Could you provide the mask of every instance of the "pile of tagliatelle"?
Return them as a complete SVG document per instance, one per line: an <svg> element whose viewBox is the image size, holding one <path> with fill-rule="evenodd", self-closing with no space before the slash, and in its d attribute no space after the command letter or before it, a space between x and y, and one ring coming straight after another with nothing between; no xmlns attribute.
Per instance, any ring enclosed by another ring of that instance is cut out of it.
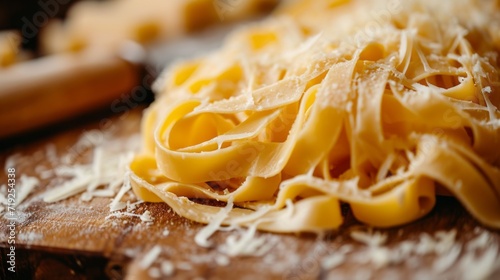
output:
<svg viewBox="0 0 500 280"><path fill-rule="evenodd" d="M169 69L157 85L158 98L146 112L142 129L144 149L130 164L132 185L136 194L145 201L166 202L176 213L193 221L208 223L224 208L201 203L207 199L226 202L232 207L222 223L249 226L272 232L318 232L339 227L343 221L340 205L347 202L357 220L372 226L390 227L415 221L430 212L435 204L437 194L454 195L478 221L489 227L500 228L500 113L498 109L500 105L500 12L492 1L469 0L451 1L354 1L298 1L281 7L274 15L260 23L245 27L232 34L220 50L206 56L177 64Z"/></svg>

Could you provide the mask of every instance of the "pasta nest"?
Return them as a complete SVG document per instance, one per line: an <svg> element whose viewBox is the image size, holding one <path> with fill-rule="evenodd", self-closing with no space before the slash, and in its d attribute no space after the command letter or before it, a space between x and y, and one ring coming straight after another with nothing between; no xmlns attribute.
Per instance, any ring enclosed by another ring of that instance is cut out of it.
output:
<svg viewBox="0 0 500 280"><path fill-rule="evenodd" d="M172 65L157 83L158 98L146 112L142 126L144 149L130 165L132 186L138 196L147 201L164 201L180 215L197 222L208 223L222 208L199 201L212 200L235 203L222 224L253 225L262 230L277 232L318 232L338 228L343 222L341 204L348 203L356 220L376 227L390 227L412 222L429 213L435 205L437 195L454 195L481 224L500 229L500 86L499 79L500 23L498 9L491 1L404 1L338 1L298 1L284 6L263 22L243 27L232 34L217 52Z"/></svg>

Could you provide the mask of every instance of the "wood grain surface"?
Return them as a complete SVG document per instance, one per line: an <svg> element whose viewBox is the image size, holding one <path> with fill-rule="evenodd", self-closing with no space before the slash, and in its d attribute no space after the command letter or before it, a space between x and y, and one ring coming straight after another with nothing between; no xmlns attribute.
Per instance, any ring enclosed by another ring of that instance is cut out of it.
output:
<svg viewBox="0 0 500 280"><path fill-rule="evenodd" d="M417 241L424 232L432 236L439 231L457 230L456 243L462 251L448 270L438 273L432 270L437 258L435 254L424 254L379 267L372 263L364 263L355 257L369 252L367 246L352 239L349 233L354 230L368 230L353 218L348 207L344 205L345 224L339 229L319 237L311 235L281 235L261 232L256 235L265 238L274 245L264 256L228 257L215 248L201 248L194 243L194 236L203 226L177 216L165 203L144 203L137 206L136 213L151 212L154 223L143 223L138 217L108 218L110 198L95 198L89 202L83 202L78 195L51 205L42 201L43 194L54 178L46 178L25 201L16 207L16 274L7 271L6 256L9 251L7 240L9 232L4 210L0 219L0 257L2 264L0 272L0 279L123 279L172 278L183 279L411 279L460 279L465 277L460 270L460 263L466 253L466 245L481 232L489 232L488 247L498 248L500 244L500 231L485 229L474 220L454 198L440 197L434 210L424 218L409 225L388 229L372 229L389 236L384 248L394 248L405 241ZM120 141L138 133L142 109L135 109L121 116L97 115L82 124L69 124L61 129L34 137L19 144L11 143L4 147L0 157L2 165L10 154L21 153L23 161L16 168L16 176L35 175L35 168L46 163L45 152L47 145L55 145L59 157L74 150L74 145L85 131L104 131L103 123L112 128L112 139ZM352 245L352 251L340 265L328 269L320 264L328 256L347 244ZM161 245L161 254L146 270L140 265L145 255L154 245ZM217 232L213 238L216 245L221 245L232 232ZM85 161L91 155L91 148L80 152L78 160ZM160 269L165 263L173 265L174 269L170 276ZM0 185L7 183L7 175L1 171ZM500 270L490 275L490 279L500 279ZM132 198L128 195L123 200Z"/></svg>

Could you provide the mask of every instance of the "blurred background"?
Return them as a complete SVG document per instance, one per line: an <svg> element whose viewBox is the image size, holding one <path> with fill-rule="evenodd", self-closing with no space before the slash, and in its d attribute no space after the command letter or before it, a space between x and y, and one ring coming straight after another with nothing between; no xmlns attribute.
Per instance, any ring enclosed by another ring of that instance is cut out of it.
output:
<svg viewBox="0 0 500 280"><path fill-rule="evenodd" d="M17 139L34 131L42 132L59 123L91 115L98 111L107 110L114 114L123 112L116 103L129 104L129 108L152 101L151 83L166 64L195 52L202 53L220 46L224 36L238 23L262 17L271 12L278 4L279 0L101 0L18 0L14 1L0 0L0 128L0 141L7 139Z"/></svg>
<svg viewBox="0 0 500 280"><path fill-rule="evenodd" d="M2 0L0 3L0 30L21 30L24 24L26 24L26 20L31 20L36 13L42 8L39 2L45 3L53 2L58 3L58 9L54 10L52 18L62 18L66 15L68 10L71 5L81 0L71 0L51 1L29 0L15 0L17 1ZM38 34L32 38L26 38L26 40L22 42L22 46L27 49L36 50L38 37Z"/></svg>

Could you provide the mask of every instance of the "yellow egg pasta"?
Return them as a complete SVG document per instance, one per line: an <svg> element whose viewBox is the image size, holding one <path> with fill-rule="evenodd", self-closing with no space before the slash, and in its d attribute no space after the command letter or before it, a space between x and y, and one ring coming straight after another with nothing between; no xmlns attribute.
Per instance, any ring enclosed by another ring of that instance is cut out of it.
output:
<svg viewBox="0 0 500 280"><path fill-rule="evenodd" d="M206 200L233 201L235 205L222 224L253 225L262 230L277 232L318 232L337 228L344 223L340 207L345 202L359 221L376 227L390 227L412 222L429 213L435 205L437 192L445 190L455 196L476 219L489 227L500 228L500 116L499 35L499 13L489 2L476 0L438 1L310 1L300 0L281 7L274 15L260 23L245 27L232 34L218 52L171 66L157 83L158 98L146 112L142 123L143 150L130 165L132 187L142 200L166 203L182 217L208 224L221 207L201 203Z"/></svg>

